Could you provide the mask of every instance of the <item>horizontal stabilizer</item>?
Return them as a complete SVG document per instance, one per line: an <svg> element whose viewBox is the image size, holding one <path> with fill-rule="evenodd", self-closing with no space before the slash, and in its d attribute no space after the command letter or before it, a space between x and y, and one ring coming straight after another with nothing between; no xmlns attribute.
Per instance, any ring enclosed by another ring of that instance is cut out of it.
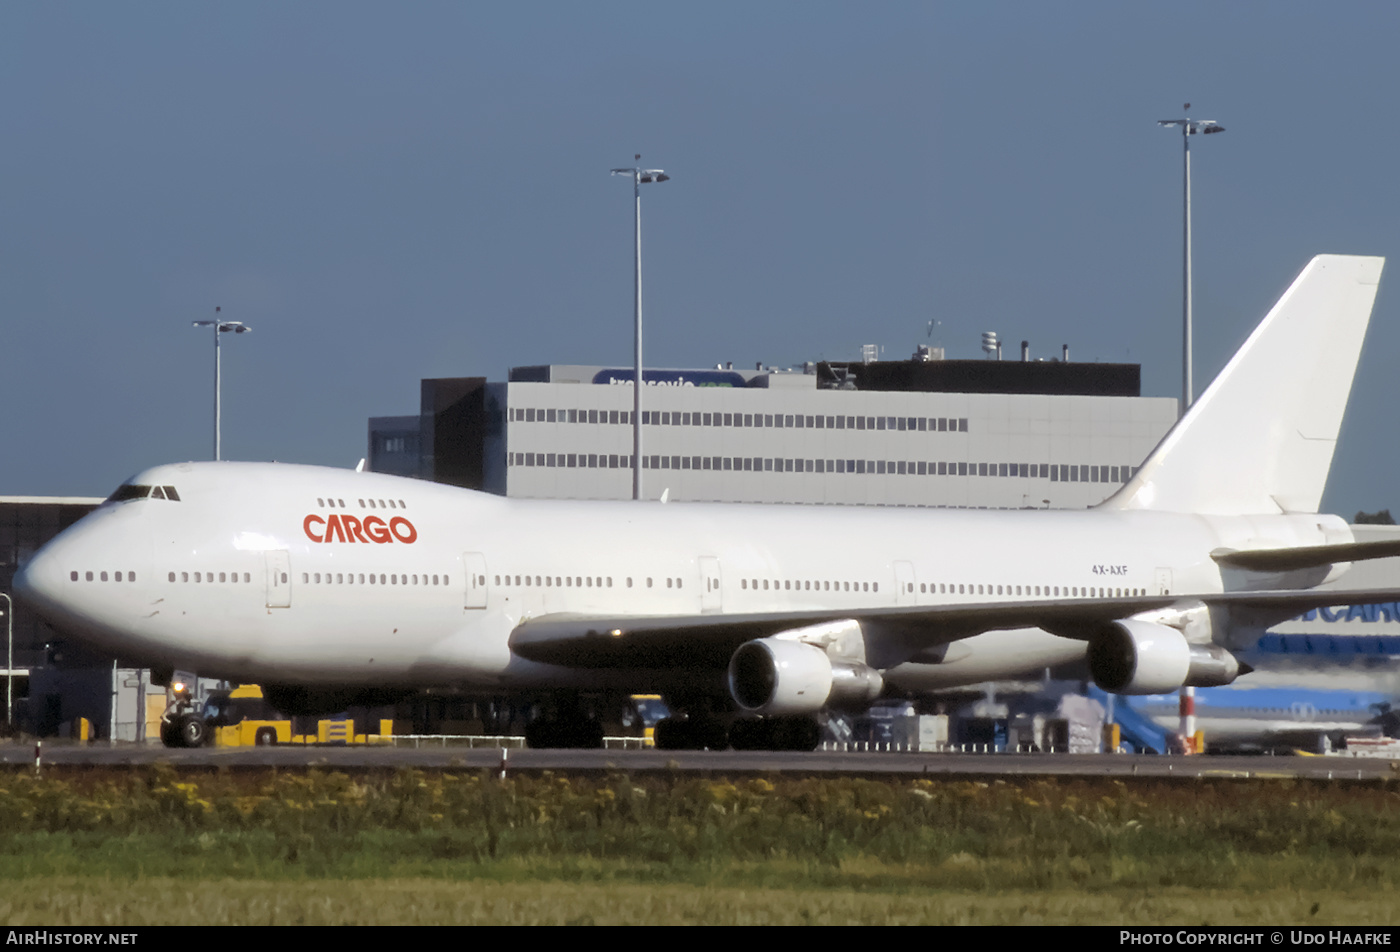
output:
<svg viewBox="0 0 1400 952"><path fill-rule="evenodd" d="M1400 556L1400 540L1380 541L1272 549L1238 550L1219 549L1211 553L1213 559L1220 565L1253 571L1279 572L1373 559Z"/></svg>

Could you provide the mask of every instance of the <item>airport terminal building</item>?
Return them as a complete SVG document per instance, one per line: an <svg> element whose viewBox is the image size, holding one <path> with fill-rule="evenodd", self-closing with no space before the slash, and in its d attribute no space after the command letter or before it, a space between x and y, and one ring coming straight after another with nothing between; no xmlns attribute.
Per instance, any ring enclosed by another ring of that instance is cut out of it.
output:
<svg viewBox="0 0 1400 952"><path fill-rule="evenodd" d="M799 370L645 370L642 456L644 497L699 501L987 508L1083 508L1100 502L1125 482L1177 418L1176 399L1141 397L1139 366L1129 364L914 359L909 361L807 365ZM420 415L370 419L368 465L372 471L414 476L524 498L623 499L632 497L632 370L567 364L513 368L506 383L474 378L423 380Z"/></svg>

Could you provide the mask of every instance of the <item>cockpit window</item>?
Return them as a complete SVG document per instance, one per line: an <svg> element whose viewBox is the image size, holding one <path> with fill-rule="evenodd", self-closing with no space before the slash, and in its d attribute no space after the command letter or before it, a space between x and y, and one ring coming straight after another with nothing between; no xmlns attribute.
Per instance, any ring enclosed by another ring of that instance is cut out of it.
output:
<svg viewBox="0 0 1400 952"><path fill-rule="evenodd" d="M122 484L106 501L110 503L146 498L155 498L179 502L180 498L174 486L155 486L132 484Z"/></svg>

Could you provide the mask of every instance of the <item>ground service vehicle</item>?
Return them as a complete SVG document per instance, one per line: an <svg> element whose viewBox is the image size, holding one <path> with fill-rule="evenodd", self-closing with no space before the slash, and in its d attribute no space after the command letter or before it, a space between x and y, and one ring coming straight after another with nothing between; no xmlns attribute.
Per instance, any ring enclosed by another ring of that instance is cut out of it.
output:
<svg viewBox="0 0 1400 952"><path fill-rule="evenodd" d="M177 699L163 720L162 739L167 747L196 747L208 744L221 747L266 746L277 744L360 744L384 741L393 733L393 722L389 719L379 719L377 733L357 732L355 719L347 716L315 718L291 717L276 710L264 697L259 685L241 685L236 687L211 692L198 713L193 710L194 705L177 690Z"/></svg>

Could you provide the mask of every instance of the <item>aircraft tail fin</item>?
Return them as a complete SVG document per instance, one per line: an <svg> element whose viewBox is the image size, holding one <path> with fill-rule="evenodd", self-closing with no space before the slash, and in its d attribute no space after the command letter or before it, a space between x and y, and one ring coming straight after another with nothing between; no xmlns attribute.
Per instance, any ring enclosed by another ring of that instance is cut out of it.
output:
<svg viewBox="0 0 1400 952"><path fill-rule="evenodd" d="M1377 257L1319 255L1310 262L1208 388L1161 441L1131 480L1100 507L1225 514L1316 513L1324 487L1385 259Z"/></svg>

